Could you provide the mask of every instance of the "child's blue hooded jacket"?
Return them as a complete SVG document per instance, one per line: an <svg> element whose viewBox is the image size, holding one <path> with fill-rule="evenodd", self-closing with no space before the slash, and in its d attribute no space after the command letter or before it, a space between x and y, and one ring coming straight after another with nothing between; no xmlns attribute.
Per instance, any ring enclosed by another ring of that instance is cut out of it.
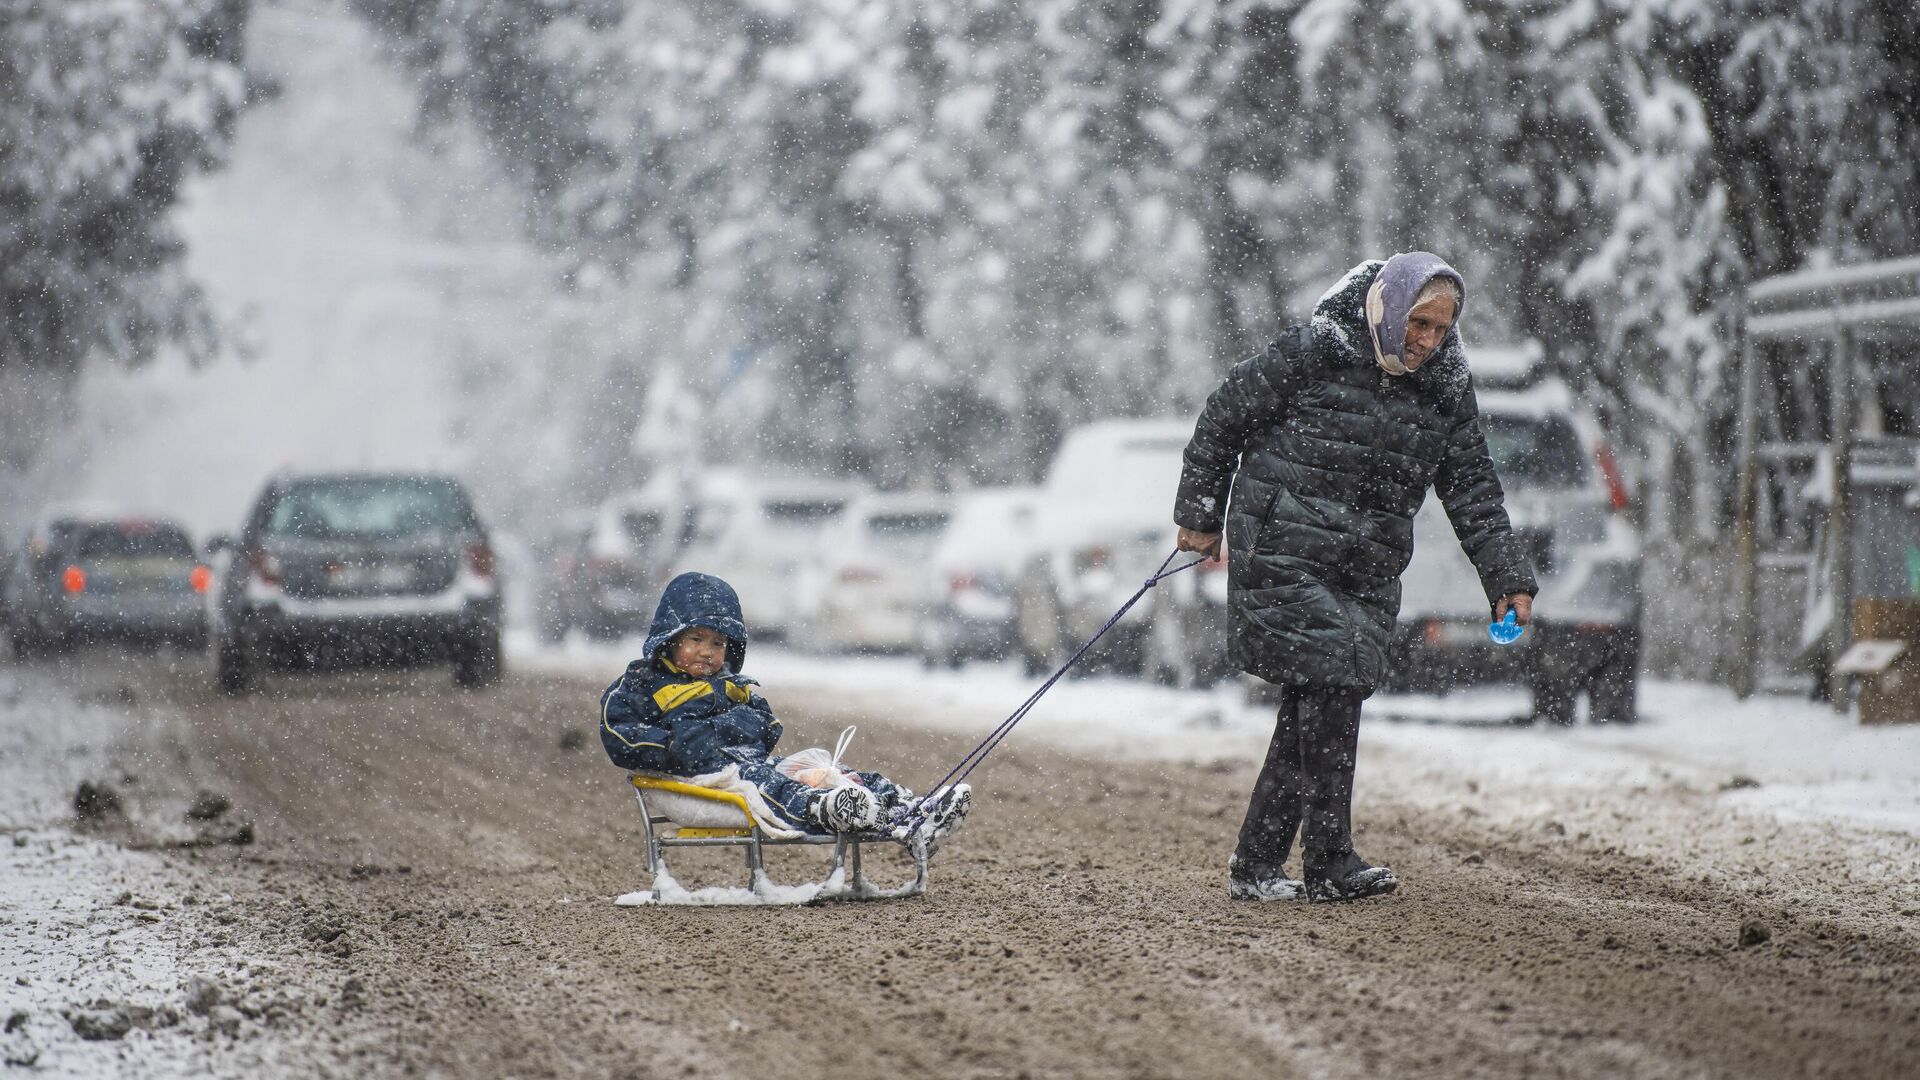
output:
<svg viewBox="0 0 1920 1080"><path fill-rule="evenodd" d="M737 594L725 581L709 575L688 572L677 577L664 590L640 656L602 695L600 734L612 762L627 769L687 776L707 775L731 764L742 764L768 757L780 736L781 727L764 698L750 689L754 681L737 674L744 662L747 635ZM726 666L714 678L693 678L662 655L673 636L695 626L713 630L728 638Z"/></svg>

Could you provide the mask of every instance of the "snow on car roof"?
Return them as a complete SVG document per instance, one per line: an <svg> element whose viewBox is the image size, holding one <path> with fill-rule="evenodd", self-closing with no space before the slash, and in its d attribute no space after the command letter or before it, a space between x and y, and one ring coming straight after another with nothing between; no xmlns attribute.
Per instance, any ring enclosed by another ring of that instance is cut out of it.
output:
<svg viewBox="0 0 1920 1080"><path fill-rule="evenodd" d="M1541 375L1545 352L1538 341L1527 340L1518 343L1504 344L1476 344L1465 349L1469 371L1478 388L1520 388L1535 382Z"/></svg>
<svg viewBox="0 0 1920 1080"><path fill-rule="evenodd" d="M1017 565L1017 558L1032 545L1031 528L1034 512L1041 496L1037 487L1017 486L973 489L955 495L953 516L932 560L937 569L945 569L959 565L991 564L1003 570L1010 570Z"/></svg>
<svg viewBox="0 0 1920 1080"><path fill-rule="evenodd" d="M1552 415L1565 415L1575 408L1575 399L1569 387L1557 377L1549 376L1524 389L1475 389L1480 412L1537 418Z"/></svg>
<svg viewBox="0 0 1920 1080"><path fill-rule="evenodd" d="M1152 453L1183 449L1193 432L1194 420L1182 418L1157 418L1153 419L1117 419L1097 421L1076 428L1066 435L1048 473L1048 485L1079 482L1088 474L1111 473L1114 454Z"/></svg>
<svg viewBox="0 0 1920 1080"><path fill-rule="evenodd" d="M1183 451L1192 434L1194 420L1181 418L1103 420L1072 430L1063 441L1047 475L1039 532L1053 540L1149 527L1168 522L1181 468Z"/></svg>

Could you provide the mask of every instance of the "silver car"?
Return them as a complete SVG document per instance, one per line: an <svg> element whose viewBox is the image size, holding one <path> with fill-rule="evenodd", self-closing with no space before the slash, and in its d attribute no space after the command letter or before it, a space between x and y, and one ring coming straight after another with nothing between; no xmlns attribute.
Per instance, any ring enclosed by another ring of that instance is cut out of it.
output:
<svg viewBox="0 0 1920 1080"><path fill-rule="evenodd" d="M82 644L111 641L146 646L165 644L192 650L204 649L207 640L204 599L211 578L184 529L170 521L148 518L89 518L61 517L36 525L12 560L5 586L8 637L17 656L60 651Z"/></svg>

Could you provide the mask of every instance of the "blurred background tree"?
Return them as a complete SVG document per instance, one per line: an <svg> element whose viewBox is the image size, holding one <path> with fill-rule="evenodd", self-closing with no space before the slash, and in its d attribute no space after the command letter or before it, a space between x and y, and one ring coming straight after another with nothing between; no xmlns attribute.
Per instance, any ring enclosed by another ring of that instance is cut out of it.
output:
<svg viewBox="0 0 1920 1080"><path fill-rule="evenodd" d="M168 220L187 176L217 166L248 93L242 55L248 0L147 0L141 3L108 3L89 0L5 0L0 12L0 207L0 432L0 465L17 464L30 456L49 422L56 422L74 373L89 358L139 364L167 345L205 357L218 339L195 284L181 270L182 249Z"/></svg>

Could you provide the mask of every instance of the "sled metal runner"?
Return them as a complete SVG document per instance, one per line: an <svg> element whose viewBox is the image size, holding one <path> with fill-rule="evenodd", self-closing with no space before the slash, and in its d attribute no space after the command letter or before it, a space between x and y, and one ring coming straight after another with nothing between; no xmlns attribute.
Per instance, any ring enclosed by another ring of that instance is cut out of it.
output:
<svg viewBox="0 0 1920 1080"><path fill-rule="evenodd" d="M889 888L876 885L864 873L862 843L893 840L856 834L806 835L789 838L768 837L758 826L745 799L738 794L702 787L667 778L628 774L641 810L648 869L654 887L649 892L622 897L618 902L627 906L662 905L714 906L804 904L838 901L899 899L921 895L927 887L929 855L923 843L910 846L915 863L914 877L904 884ZM748 878L744 889L703 889L690 892L674 881L665 861L666 849L682 847L732 847L742 850ZM767 847L832 846L827 877L798 887L773 884L765 870L764 851ZM700 800L727 814L737 815L740 825L719 827L683 827L648 803L649 792L657 797L670 794Z"/></svg>

